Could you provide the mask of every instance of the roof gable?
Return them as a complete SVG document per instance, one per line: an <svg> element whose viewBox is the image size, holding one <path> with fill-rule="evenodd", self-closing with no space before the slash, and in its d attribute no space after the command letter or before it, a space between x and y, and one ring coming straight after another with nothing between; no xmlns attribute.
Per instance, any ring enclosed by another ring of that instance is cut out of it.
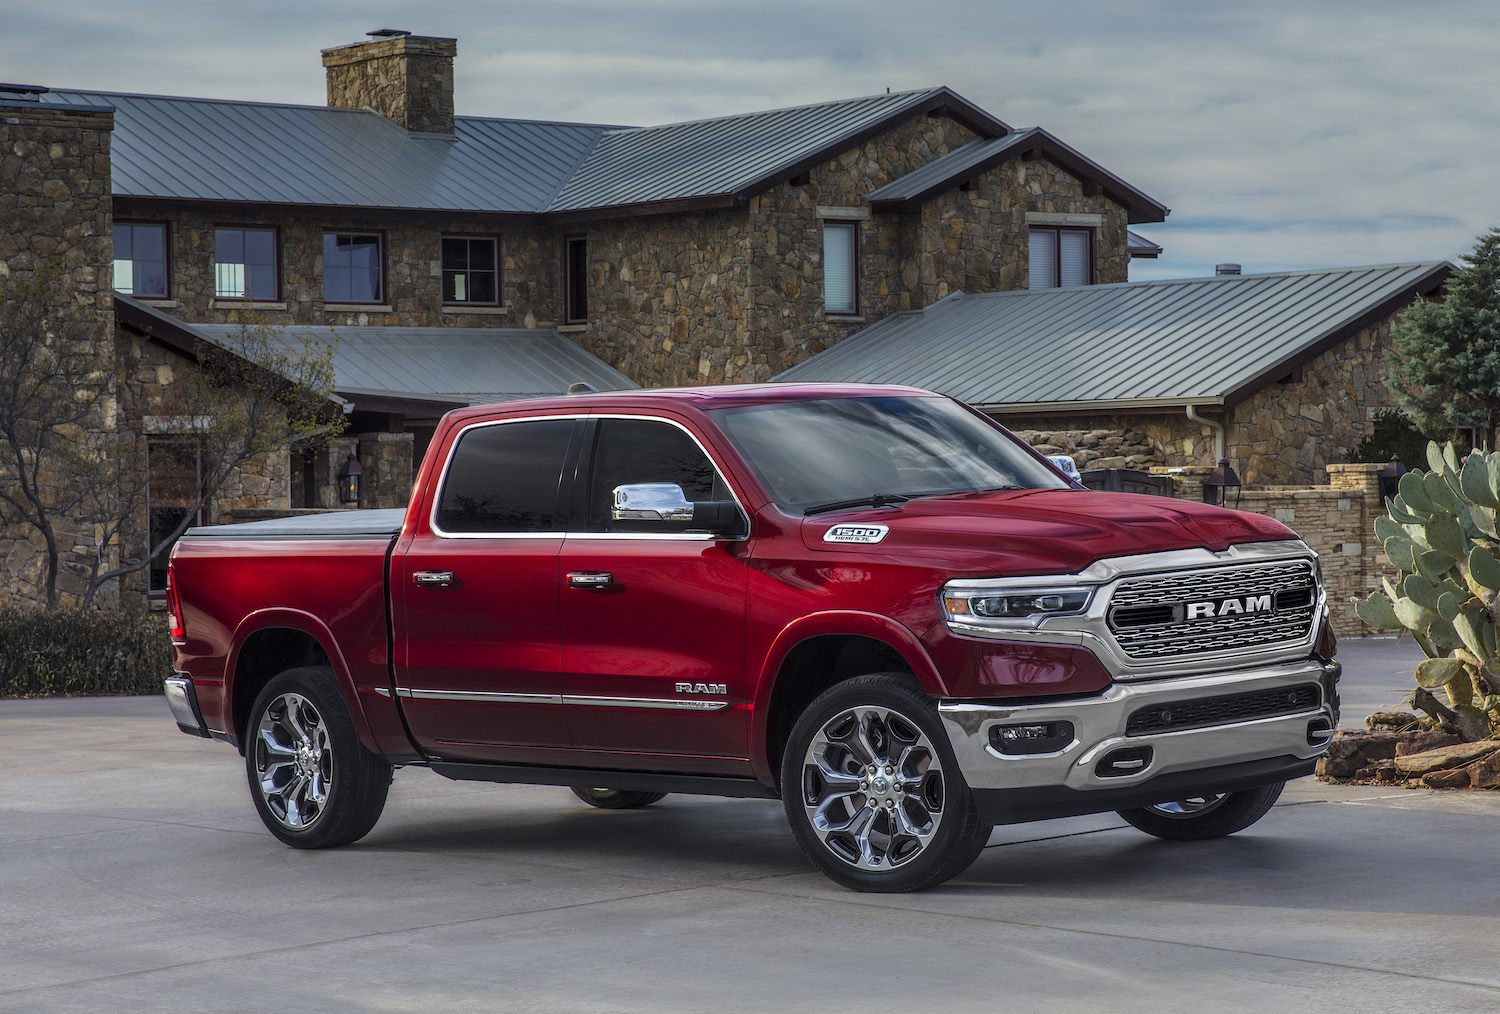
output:
<svg viewBox="0 0 1500 1014"><path fill-rule="evenodd" d="M779 381L901 383L933 390L997 411L1085 411L1237 403L1370 325L1440 286L1454 268L1447 262L1422 263L966 295L959 292L924 309L893 315L772 379Z"/></svg>

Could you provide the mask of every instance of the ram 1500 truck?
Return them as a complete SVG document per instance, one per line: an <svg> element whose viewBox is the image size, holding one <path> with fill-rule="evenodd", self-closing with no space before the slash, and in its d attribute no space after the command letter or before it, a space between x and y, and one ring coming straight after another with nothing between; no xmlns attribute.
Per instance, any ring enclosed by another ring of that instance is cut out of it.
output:
<svg viewBox="0 0 1500 1014"><path fill-rule="evenodd" d="M1317 555L1281 524L1261 516L1162 497L1086 491L988 417L943 396L900 387L779 384L580 395L468 408L445 416L421 465L408 509L360 511L191 529L171 554L168 598L175 665L165 695L183 731L229 742L243 753L253 801L270 832L291 847L337 846L365 836L381 814L395 765L423 765L448 778L564 785L598 808L644 807L670 792L781 799L794 836L810 860L836 882L863 891L919 890L959 874L981 852L993 824L1110 811L1159 838L1203 839L1238 832L1266 814L1286 780L1310 773L1336 726L1338 668Z"/></svg>

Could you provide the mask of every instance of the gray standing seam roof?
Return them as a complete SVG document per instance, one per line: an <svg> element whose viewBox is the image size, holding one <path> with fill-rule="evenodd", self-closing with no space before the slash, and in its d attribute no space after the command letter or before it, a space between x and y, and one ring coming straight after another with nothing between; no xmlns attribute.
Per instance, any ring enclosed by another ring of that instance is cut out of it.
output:
<svg viewBox="0 0 1500 1014"><path fill-rule="evenodd" d="M1454 268L1447 262L1422 263L966 295L958 292L923 310L894 314L772 379L779 381L894 383L934 390L982 407L1019 412L1235 403L1323 349L1323 344L1436 288Z"/></svg>
<svg viewBox="0 0 1500 1014"><path fill-rule="evenodd" d="M377 396L468 404L477 404L563 394L572 383L584 382L601 391L633 389L639 385L555 331L538 329L460 328L389 326L337 326L330 328L290 325L277 328L277 338L290 345L308 335L321 341L334 340L335 391L344 396ZM191 324L186 326L220 344L239 329L234 325Z"/></svg>
<svg viewBox="0 0 1500 1014"><path fill-rule="evenodd" d="M1131 230L1127 230L1127 245L1129 256L1133 258L1156 258L1164 251L1162 246Z"/></svg>
<svg viewBox="0 0 1500 1014"><path fill-rule="evenodd" d="M1029 128L1001 137L973 141L869 193L866 198L873 204L884 202L901 202L918 199L930 191L941 187L951 181L959 181L969 172L992 157L1018 147L1023 148L1040 134L1039 128Z"/></svg>

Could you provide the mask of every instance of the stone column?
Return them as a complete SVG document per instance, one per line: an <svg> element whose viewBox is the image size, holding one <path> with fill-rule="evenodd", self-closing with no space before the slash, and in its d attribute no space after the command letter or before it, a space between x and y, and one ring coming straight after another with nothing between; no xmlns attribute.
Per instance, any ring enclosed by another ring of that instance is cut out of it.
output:
<svg viewBox="0 0 1500 1014"><path fill-rule="evenodd" d="M364 508L403 508L407 506L412 486L414 435L408 432L392 433L362 433L358 437L358 456L363 472L359 507Z"/></svg>

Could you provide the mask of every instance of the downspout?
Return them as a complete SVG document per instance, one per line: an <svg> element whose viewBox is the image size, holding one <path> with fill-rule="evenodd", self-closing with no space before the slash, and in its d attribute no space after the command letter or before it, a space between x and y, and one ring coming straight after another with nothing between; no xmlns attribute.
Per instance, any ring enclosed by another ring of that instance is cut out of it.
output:
<svg viewBox="0 0 1500 1014"><path fill-rule="evenodd" d="M1215 440L1214 464L1226 457L1226 433L1225 426L1221 423L1212 421L1197 414L1195 405L1190 404L1186 406L1186 418L1214 430Z"/></svg>

